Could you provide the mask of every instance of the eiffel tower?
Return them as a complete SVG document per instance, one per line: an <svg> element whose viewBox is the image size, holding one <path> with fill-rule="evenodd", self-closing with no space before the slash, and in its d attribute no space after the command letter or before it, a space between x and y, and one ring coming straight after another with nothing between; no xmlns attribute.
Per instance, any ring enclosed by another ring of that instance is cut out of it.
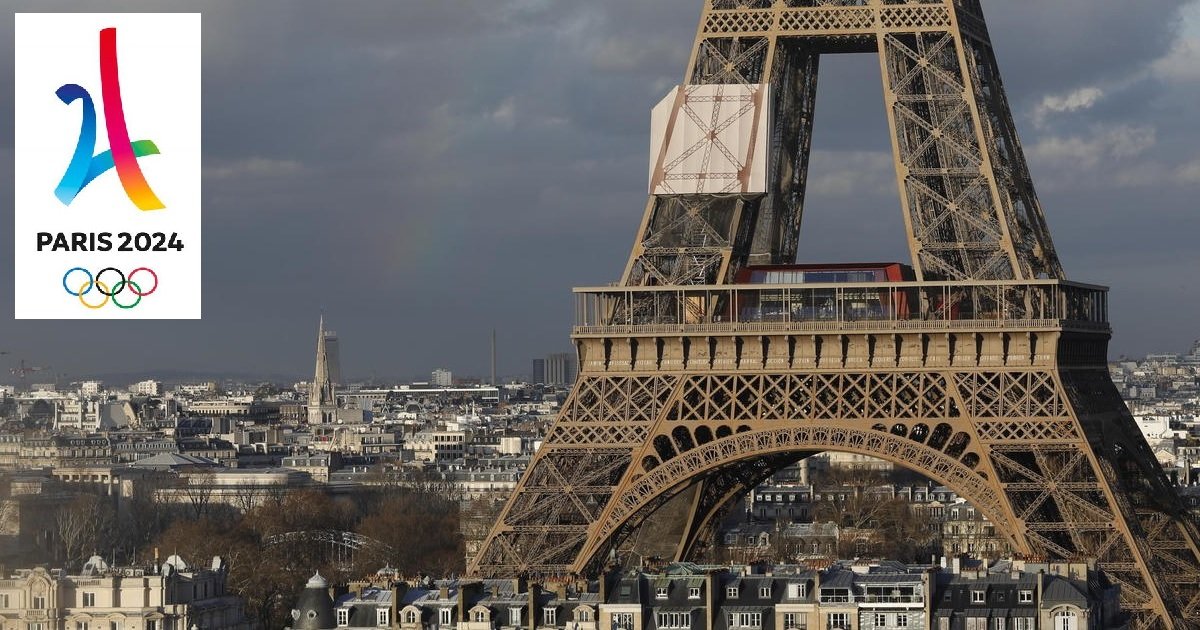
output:
<svg viewBox="0 0 1200 630"><path fill-rule="evenodd" d="M653 110L649 201L620 284L575 290L580 377L546 439L468 570L483 577L585 573L601 569L615 547L666 502L683 497L688 510L675 549L684 560L710 534L722 507L782 467L822 450L874 456L913 469L953 489L988 516L1018 554L1065 559L1094 558L1116 583L1135 627L1200 626L1200 537L1108 377L1107 288L1067 281L1054 249L1016 131L978 0L706 0L685 81ZM877 54L912 268L794 267L805 193L819 64L823 53Z"/></svg>

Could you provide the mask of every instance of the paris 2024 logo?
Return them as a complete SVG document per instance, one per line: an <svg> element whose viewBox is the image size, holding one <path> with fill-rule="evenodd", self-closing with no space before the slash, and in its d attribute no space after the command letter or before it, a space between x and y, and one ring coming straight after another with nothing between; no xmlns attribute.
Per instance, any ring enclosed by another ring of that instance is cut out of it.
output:
<svg viewBox="0 0 1200 630"><path fill-rule="evenodd" d="M92 180L114 168L126 194L140 210L146 211L166 208L148 184L137 158L160 153L152 140L131 141L125 119L119 75L116 28L107 28L100 31L100 58L101 98L110 150L94 154L97 134L95 104L88 90L77 84L63 84L55 94L67 105L77 100L82 100L82 121L76 146L69 165L55 190L55 195L65 205L69 205Z"/></svg>
<svg viewBox="0 0 1200 630"><path fill-rule="evenodd" d="M142 211L165 209L164 205L151 188L138 164L138 158L159 154L159 149L152 140L131 141L125 119L119 75L116 27L100 30L100 60L101 98L110 150L95 154L97 136L95 103L87 89L77 84L64 84L56 92L57 97L68 106L78 99L82 104L82 120L78 140L69 164L55 191L56 197L65 205L69 205L92 180L110 170L115 170L127 197ZM84 267L73 267L63 275L63 288L89 309L98 309L110 303L122 309L133 308L158 288L157 274L144 266L127 275L111 266L94 275ZM153 277L153 284L146 288L134 281L133 274L143 272ZM120 274L120 280L106 284L98 277L108 270ZM135 296L131 302L122 303L117 296L128 292ZM100 300L89 302L86 296L94 290L102 296ZM94 240L111 243L111 234L98 234ZM78 285L71 281L72 275L87 275ZM129 234L118 234L133 240Z"/></svg>

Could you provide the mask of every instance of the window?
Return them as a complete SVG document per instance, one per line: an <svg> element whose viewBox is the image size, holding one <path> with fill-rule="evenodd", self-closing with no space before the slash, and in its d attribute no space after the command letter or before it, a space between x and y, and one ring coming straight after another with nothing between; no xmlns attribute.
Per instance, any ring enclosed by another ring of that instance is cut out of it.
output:
<svg viewBox="0 0 1200 630"><path fill-rule="evenodd" d="M887 618L886 614L876 613L874 616L874 627L885 627L887 624Z"/></svg>
<svg viewBox="0 0 1200 630"><path fill-rule="evenodd" d="M88 630L89 624L88 622L78 621L75 625L76 630Z"/></svg>
<svg viewBox="0 0 1200 630"><path fill-rule="evenodd" d="M971 603L985 603L985 591L975 590L971 592Z"/></svg>
<svg viewBox="0 0 1200 630"><path fill-rule="evenodd" d="M988 630L986 617L968 617L966 620L965 630Z"/></svg>
<svg viewBox="0 0 1200 630"><path fill-rule="evenodd" d="M1071 611L1061 611L1054 614L1052 630L1077 630L1077 615Z"/></svg>
<svg viewBox="0 0 1200 630"><path fill-rule="evenodd" d="M9 609L9 595L5 594L0 594L0 609Z"/></svg>
<svg viewBox="0 0 1200 630"><path fill-rule="evenodd" d="M543 625L552 626L556 625L557 609L551 607L543 608Z"/></svg>
<svg viewBox="0 0 1200 630"><path fill-rule="evenodd" d="M726 588L726 598L739 598L739 588L736 586L731 586Z"/></svg>
<svg viewBox="0 0 1200 630"><path fill-rule="evenodd" d="M1003 617L993 617L993 626L994 630L1006 630L1006 619Z"/></svg>
<svg viewBox="0 0 1200 630"><path fill-rule="evenodd" d="M700 587L689 587L688 592L688 599L700 599L701 595L701 591Z"/></svg>
<svg viewBox="0 0 1200 630"><path fill-rule="evenodd" d="M667 587L657 587L656 590L656 599L666 599L668 596L668 591Z"/></svg>
<svg viewBox="0 0 1200 630"><path fill-rule="evenodd" d="M95 593L86 592L82 594L82 606L87 607L95 607Z"/></svg>
<svg viewBox="0 0 1200 630"><path fill-rule="evenodd" d="M850 627L847 613L827 613L827 627L831 629L846 629Z"/></svg>
<svg viewBox="0 0 1200 630"><path fill-rule="evenodd" d="M801 599L806 597L806 584L802 583L789 583L787 586L787 597L793 599Z"/></svg>
<svg viewBox="0 0 1200 630"><path fill-rule="evenodd" d="M1018 596L1018 603L1033 603L1033 590L1020 590Z"/></svg>
<svg viewBox="0 0 1200 630"><path fill-rule="evenodd" d="M633 630L634 617L633 613L625 613L612 613L611 618L611 625L614 630Z"/></svg>
<svg viewBox="0 0 1200 630"><path fill-rule="evenodd" d="M145 630L157 630L157 620L152 619L146 620L145 625Z"/></svg>
<svg viewBox="0 0 1200 630"><path fill-rule="evenodd" d="M386 627L390 625L390 610L385 608L376 610L377 622L376 626L382 627Z"/></svg>
<svg viewBox="0 0 1200 630"><path fill-rule="evenodd" d="M404 615L404 622L407 624L414 624L418 623L418 613L413 610L407 610Z"/></svg>
<svg viewBox="0 0 1200 630"><path fill-rule="evenodd" d="M45 624L40 622L30 623L27 626L27 630L45 630Z"/></svg>
<svg viewBox="0 0 1200 630"><path fill-rule="evenodd" d="M793 630L798 628L797 623L797 613L784 613L783 618L784 630Z"/></svg>
<svg viewBox="0 0 1200 630"><path fill-rule="evenodd" d="M477 610L473 612L473 621L479 623L483 623L488 621L488 615L486 611L482 610Z"/></svg>
<svg viewBox="0 0 1200 630"><path fill-rule="evenodd" d="M592 612L590 608L584 607L580 607L575 610L576 621L583 622L590 622L591 620Z"/></svg>
<svg viewBox="0 0 1200 630"><path fill-rule="evenodd" d="M767 585L759 588L759 598L771 598L772 594L772 585Z"/></svg>
<svg viewBox="0 0 1200 630"><path fill-rule="evenodd" d="M32 596L32 608L40 610L46 608L46 598L43 596Z"/></svg>
<svg viewBox="0 0 1200 630"><path fill-rule="evenodd" d="M691 625L691 614L680 612L659 612L656 616L656 624L657 628L669 628L674 629L689 630Z"/></svg>
<svg viewBox="0 0 1200 630"><path fill-rule="evenodd" d="M517 607L513 607L509 609L509 625L514 626L521 626L521 608Z"/></svg>
<svg viewBox="0 0 1200 630"><path fill-rule="evenodd" d="M729 627L746 628L761 628L762 624L762 615L759 611L755 613L743 612L741 613L729 613Z"/></svg>
<svg viewBox="0 0 1200 630"><path fill-rule="evenodd" d="M348 626L349 614L349 610L346 608L338 608L336 611L336 622L338 627L344 627Z"/></svg>
<svg viewBox="0 0 1200 630"><path fill-rule="evenodd" d="M450 625L452 622L452 610L449 608L440 608L439 611L439 625L446 626Z"/></svg>
<svg viewBox="0 0 1200 630"><path fill-rule="evenodd" d="M1014 619L1013 630L1034 630L1034 619L1031 617L1019 617Z"/></svg>
<svg viewBox="0 0 1200 630"><path fill-rule="evenodd" d="M908 614L906 613L901 613L896 615L896 627L908 627L909 623Z"/></svg>

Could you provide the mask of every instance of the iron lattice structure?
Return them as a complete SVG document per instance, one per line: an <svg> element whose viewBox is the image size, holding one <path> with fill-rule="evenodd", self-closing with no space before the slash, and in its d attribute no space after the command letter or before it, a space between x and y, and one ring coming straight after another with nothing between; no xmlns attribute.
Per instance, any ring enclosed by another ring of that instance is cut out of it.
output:
<svg viewBox="0 0 1200 630"><path fill-rule="evenodd" d="M670 163L663 157L652 174L652 194L620 286L576 290L578 320L573 334L581 366L579 381L470 569L483 576L583 573L600 567L612 549L667 500L686 492L692 507L675 552L681 560L705 537L721 507L783 466L821 450L868 454L914 469L952 488L983 511L1019 553L1057 558L1093 558L1119 585L1137 627L1188 627L1200 624L1200 555L1197 532L1108 377L1106 289L1066 282L1029 175L978 0L706 0L688 72L673 115L706 124L696 112L729 93L763 95L762 115L770 116L765 191L744 193L749 161L721 142L724 119L713 109L709 132ZM747 265L790 264L796 259L821 54L876 51L880 64L901 204L917 282L869 284L737 285L737 272ZM677 173L684 160L712 158L739 166L718 176L733 183L717 192L666 194L688 182ZM752 99L729 98L742 114ZM708 100L688 105L689 93ZM883 307L863 310L864 300Z"/></svg>

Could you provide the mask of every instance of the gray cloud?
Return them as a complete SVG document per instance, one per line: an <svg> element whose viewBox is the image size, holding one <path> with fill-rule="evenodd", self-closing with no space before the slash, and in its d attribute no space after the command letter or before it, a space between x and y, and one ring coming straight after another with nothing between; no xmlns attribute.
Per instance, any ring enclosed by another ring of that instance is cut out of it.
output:
<svg viewBox="0 0 1200 630"><path fill-rule="evenodd" d="M409 376L439 366L477 375L485 371L489 330L499 329L502 372L523 374L531 356L568 348L572 286L604 284L616 278L625 262L645 201L649 110L684 73L700 7L700 0L435 0L327 2L308 0L177 2L145 0L107 3L118 10L198 10L204 11L205 245L205 316L202 322L6 322L0 328L6 349L73 374L168 368L304 374L310 367L316 315L321 307L341 334L345 369L354 375ZM1200 179L1200 132L1191 109L1200 86L1190 62L1196 55L1195 33L1180 25L1181 1L1149 0L1135 10L1116 0L987 3L991 33L1060 253L1074 278L1112 284L1117 352L1179 349L1200 332L1190 317L1200 299L1172 270L1199 262L1191 236L1200 232L1192 198ZM807 260L906 259L876 62L866 55L823 60L812 183L801 246ZM80 10L79 2L19 0L14 10ZM0 87L11 90L11 59L0 59ZM11 24L0 27L0 50L11 55ZM0 93L0 117L11 116L11 97ZM0 222L0 243L11 243L10 220ZM12 151L0 153L0 169L11 171ZM11 295L2 296L0 311L12 311Z"/></svg>

